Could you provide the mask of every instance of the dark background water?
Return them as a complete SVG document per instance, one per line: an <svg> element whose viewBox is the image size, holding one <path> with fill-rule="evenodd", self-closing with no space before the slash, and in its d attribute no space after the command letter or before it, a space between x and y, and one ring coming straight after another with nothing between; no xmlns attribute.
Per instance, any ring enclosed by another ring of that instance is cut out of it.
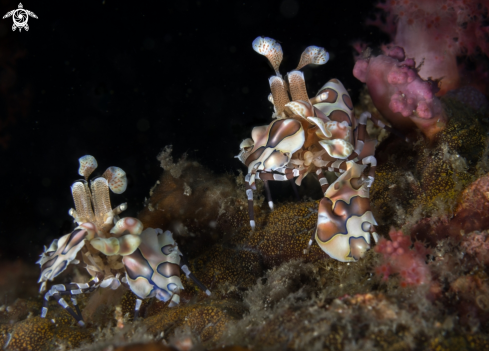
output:
<svg viewBox="0 0 489 351"><path fill-rule="evenodd" d="M234 173L243 166L234 157L238 152L241 140L248 137L253 126L270 123L272 110L267 98L269 93L268 78L273 72L266 59L253 51L251 45L254 38L261 35L279 40L284 50L283 73L295 68L302 52L309 45L324 46L332 57L325 66L304 69L310 96L330 78L338 77L351 92L354 101L362 85L351 76L354 62L352 44L358 38L375 45L388 38L376 30L364 26L365 20L373 10L373 1L307 1L289 0L267 1L117 1L107 0L75 2L24 1L22 5L40 18L29 20L30 31L11 31L12 18L0 19L0 259L22 258L34 261L44 245L70 230L73 224L67 210L73 206L69 185L78 178L78 158L86 154L94 155L99 162L98 175L110 166L119 166L128 173L129 189L122 195L112 197L113 205L128 201L129 209L124 215L136 215L162 171L156 157L165 145L173 145L176 159L185 152L217 173ZM16 1L0 1L1 15L18 7Z"/></svg>

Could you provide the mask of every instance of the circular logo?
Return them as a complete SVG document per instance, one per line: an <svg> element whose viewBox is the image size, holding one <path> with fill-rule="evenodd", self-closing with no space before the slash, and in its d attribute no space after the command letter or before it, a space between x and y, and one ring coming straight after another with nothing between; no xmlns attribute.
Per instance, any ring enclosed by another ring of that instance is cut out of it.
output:
<svg viewBox="0 0 489 351"><path fill-rule="evenodd" d="M17 9L12 15L14 23L17 27L24 27L28 20L28 15L25 9Z"/></svg>

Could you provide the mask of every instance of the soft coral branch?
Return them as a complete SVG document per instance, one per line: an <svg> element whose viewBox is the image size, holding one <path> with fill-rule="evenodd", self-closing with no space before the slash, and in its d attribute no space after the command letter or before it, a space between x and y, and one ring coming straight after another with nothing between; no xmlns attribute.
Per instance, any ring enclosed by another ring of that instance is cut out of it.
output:
<svg viewBox="0 0 489 351"><path fill-rule="evenodd" d="M420 76L425 79L432 78L437 79L442 78L440 95L458 87L460 80L456 57L461 54L470 55L480 51L489 56L489 25L487 21L489 4L489 0L389 0L376 6L382 10L385 22L378 19L369 23L380 28L390 35L393 40L393 44L403 47L408 57L413 57L417 62L426 61L420 71Z"/></svg>
<svg viewBox="0 0 489 351"><path fill-rule="evenodd" d="M419 75L413 59L406 58L404 50L400 47L394 47L386 46L384 49L385 55L373 56L365 55L357 61L353 70L354 76L362 82L366 83L375 106L384 117L396 128L402 130L412 129L416 126L423 132L428 139L432 139L445 125L446 118L443 114L440 102L435 94L438 90L437 82L430 80L423 80Z"/></svg>
<svg viewBox="0 0 489 351"><path fill-rule="evenodd" d="M429 251L421 242L416 241L412 247L411 237L403 235L402 231L396 231L392 229L389 233L391 240L381 239L374 250L382 254L382 263L376 269L376 273L386 280L393 274L399 274L401 278L401 286L418 285L430 282L431 276L427 264L425 263L426 257Z"/></svg>

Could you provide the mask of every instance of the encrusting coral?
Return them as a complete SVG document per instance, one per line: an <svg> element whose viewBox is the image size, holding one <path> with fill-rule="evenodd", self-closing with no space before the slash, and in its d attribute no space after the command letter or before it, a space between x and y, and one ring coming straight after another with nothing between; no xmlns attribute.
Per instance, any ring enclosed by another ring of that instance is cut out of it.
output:
<svg viewBox="0 0 489 351"><path fill-rule="evenodd" d="M372 187L371 201L374 215L384 223L384 235L391 225L400 226L404 224L408 217L413 215L416 211L428 216L437 212L450 213L455 210L456 201L462 190L470 183L489 170L483 158L487 145L486 134L489 129L484 122L484 115L464 105L455 99L451 98L442 98L442 103L446 114L450 117L444 129L429 143L420 138L415 143L410 143L391 137L381 143L376 152L379 163L376 172L376 180ZM394 149L398 151L393 155L390 151Z"/></svg>
<svg viewBox="0 0 489 351"><path fill-rule="evenodd" d="M175 164L171 156L171 146L165 148L163 152L158 155L158 159L165 171L162 177L151 190L147 205L138 216L146 227L163 228L170 230L179 237L179 245L187 250L189 257L193 257L198 252L219 240L234 227L241 218L241 213L236 213L237 207L233 205L238 201L246 201L244 189L244 178L239 176L237 180L231 175L216 175L196 162L188 161L183 157ZM265 197L257 198L257 204L261 205ZM187 188L191 188L191 194L187 196L188 192Z"/></svg>
<svg viewBox="0 0 489 351"><path fill-rule="evenodd" d="M73 327L59 323L54 322L36 316L14 324L8 332L8 338L4 344L5 350L31 350L35 351L48 350L52 350L58 348L62 345L66 348L73 348L77 347L83 342L87 342L92 341L92 336L90 331L85 329Z"/></svg>
<svg viewBox="0 0 489 351"><path fill-rule="evenodd" d="M467 240L467 234L489 228L489 204L488 200L489 180L489 174L485 174L471 184L461 192L458 198L452 205L454 210L450 213L435 217L419 218L416 223L411 223L408 229L415 238L429 242L434 246L439 241L446 238L452 238L456 240Z"/></svg>

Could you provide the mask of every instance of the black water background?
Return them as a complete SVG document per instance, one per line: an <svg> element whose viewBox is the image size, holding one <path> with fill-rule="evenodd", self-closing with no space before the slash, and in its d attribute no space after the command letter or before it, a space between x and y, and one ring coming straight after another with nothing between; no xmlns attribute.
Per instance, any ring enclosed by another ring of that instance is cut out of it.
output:
<svg viewBox="0 0 489 351"><path fill-rule="evenodd" d="M304 69L310 95L331 78L340 78L356 100L361 84L350 74L354 63L352 42L360 38L375 45L388 39L375 29L364 27L365 20L373 9L373 1L187 1L106 1L74 2L36 1L22 2L25 8L34 12L39 18L29 20L30 31L11 32L12 19L0 20L0 55L8 55L0 63L0 84L14 72L14 80L8 94L0 94L0 120L5 118L14 105L25 113L15 113L15 122L0 131L0 137L9 136L8 148L0 148L0 260L19 258L34 261L44 245L70 230L73 225L67 210L73 206L69 185L78 178L78 158L86 154L94 155L99 163L99 175L109 166L119 166L127 172L130 181L128 189L123 195L112 198L114 203L129 202L127 215L136 215L162 171L155 157L164 146L173 144L176 159L185 152L217 173L235 173L243 166L234 158L242 139L248 137L253 126L269 124L272 111L267 98L269 93L268 78L273 73L266 60L252 50L251 43L259 34L280 40L285 53L282 72L294 69L304 48L310 45L323 46L331 53L331 60L325 66ZM0 14L17 7L16 1L1 1ZM29 97L18 107L13 97L27 93ZM13 60L14 55L24 52L23 58Z"/></svg>

